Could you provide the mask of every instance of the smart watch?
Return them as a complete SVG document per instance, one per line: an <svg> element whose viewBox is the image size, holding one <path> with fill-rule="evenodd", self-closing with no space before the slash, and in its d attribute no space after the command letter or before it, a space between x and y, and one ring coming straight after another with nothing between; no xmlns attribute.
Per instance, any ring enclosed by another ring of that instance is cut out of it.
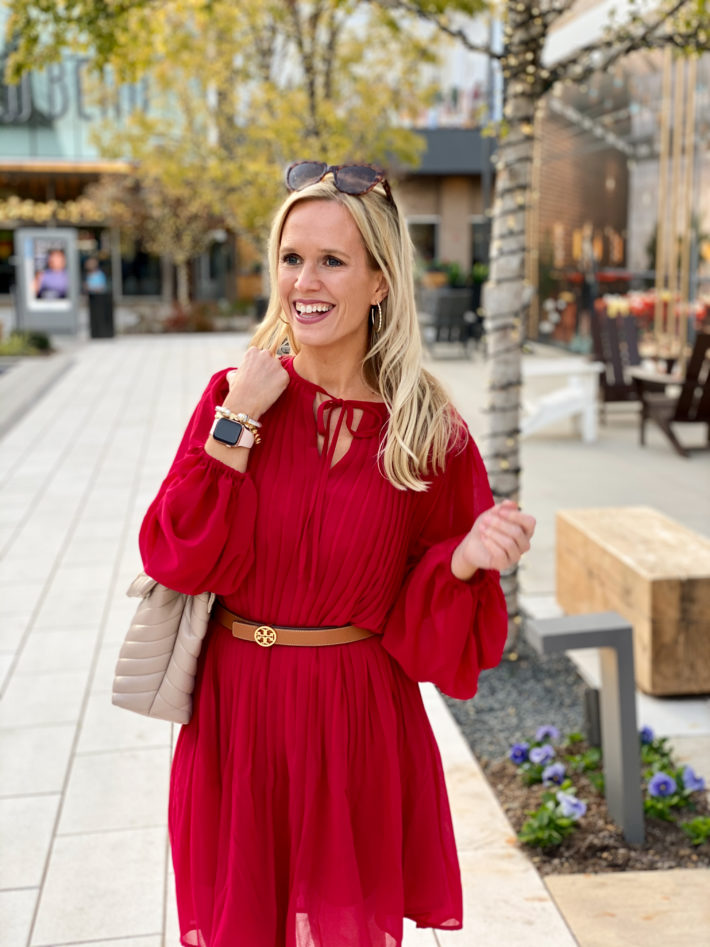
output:
<svg viewBox="0 0 710 947"><path fill-rule="evenodd" d="M212 437L216 440L229 448L240 447L250 448L255 444L255 439L254 435L246 426L235 420L223 417L218 417L215 420L210 432Z"/></svg>

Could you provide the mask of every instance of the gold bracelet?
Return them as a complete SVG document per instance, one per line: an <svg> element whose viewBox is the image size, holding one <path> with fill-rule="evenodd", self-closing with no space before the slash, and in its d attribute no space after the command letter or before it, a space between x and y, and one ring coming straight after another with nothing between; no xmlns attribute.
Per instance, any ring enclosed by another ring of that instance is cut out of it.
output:
<svg viewBox="0 0 710 947"><path fill-rule="evenodd" d="M257 428L262 427L262 423L250 417L244 413L235 414L229 409L222 405L215 406L216 413L231 420L238 420L240 423L245 421Z"/></svg>
<svg viewBox="0 0 710 947"><path fill-rule="evenodd" d="M239 423L253 434L255 444L259 444L261 441L259 430L262 424L244 413L234 413L223 406L215 406L215 418L225 418Z"/></svg>

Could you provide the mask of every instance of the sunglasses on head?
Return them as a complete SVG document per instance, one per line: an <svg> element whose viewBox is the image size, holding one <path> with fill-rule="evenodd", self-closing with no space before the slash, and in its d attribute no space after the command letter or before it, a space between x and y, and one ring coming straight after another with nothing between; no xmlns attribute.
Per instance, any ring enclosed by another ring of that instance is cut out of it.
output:
<svg viewBox="0 0 710 947"><path fill-rule="evenodd" d="M387 198L396 207L384 170L377 167L364 164L356 164L329 166L326 162L312 161L293 162L286 170L286 185L290 191L299 191L322 180L328 173L332 173L335 187L343 193L355 196L361 196L369 192L379 184L382 184Z"/></svg>

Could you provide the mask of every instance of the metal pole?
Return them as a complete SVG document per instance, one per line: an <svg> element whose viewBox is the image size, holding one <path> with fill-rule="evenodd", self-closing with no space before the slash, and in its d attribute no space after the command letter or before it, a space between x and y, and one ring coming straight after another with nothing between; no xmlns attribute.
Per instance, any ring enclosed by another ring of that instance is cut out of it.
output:
<svg viewBox="0 0 710 947"><path fill-rule="evenodd" d="M600 703L602 750L606 800L609 813L616 823L622 826L625 839L632 844L642 844L644 840L643 802L639 776L640 772L640 752L636 718L635 689L627 683L634 680L633 646L631 628L613 647L603 647L599 649L601 675L601 698Z"/></svg>
<svg viewBox="0 0 710 947"><path fill-rule="evenodd" d="M668 268L668 286L669 294L667 331L669 338L670 354L675 354L672 342L679 339L679 328L680 320L676 320L676 298L678 291L679 263L678 257L679 223L679 211L681 211L681 152L683 141L684 90L683 61L679 59L676 63L675 75L673 123L673 148L671 169L670 224L667 244Z"/></svg>
<svg viewBox="0 0 710 947"><path fill-rule="evenodd" d="M659 170L658 205L656 240L655 287L654 335L658 344L662 330L662 320L663 304L661 296L665 285L666 274L665 265L666 261L665 244L667 203L666 198L666 190L670 144L670 105L671 83L671 50L668 46L664 51L664 57L661 104L660 143Z"/></svg>
<svg viewBox="0 0 710 947"><path fill-rule="evenodd" d="M680 354L679 359L681 371L685 369L686 349L688 338L688 325L690 310L690 282L689 278L690 266L690 250L692 238L692 207L694 156L695 99L697 72L697 60L693 57L688 64L688 83L685 121L684 164L683 226L681 236L680 295Z"/></svg>

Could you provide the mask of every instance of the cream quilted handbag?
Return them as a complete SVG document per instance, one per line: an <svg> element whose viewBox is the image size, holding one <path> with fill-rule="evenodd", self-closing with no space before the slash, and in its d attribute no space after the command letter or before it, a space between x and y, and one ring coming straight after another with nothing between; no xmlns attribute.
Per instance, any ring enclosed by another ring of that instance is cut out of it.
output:
<svg viewBox="0 0 710 947"><path fill-rule="evenodd" d="M115 671L112 696L113 704L144 715L182 724L189 723L192 711L192 695L194 688L197 662L215 598L214 594L207 592L192 596L177 592L162 585L142 572L132 583L127 592L128 596L141 599L121 649Z"/></svg>

